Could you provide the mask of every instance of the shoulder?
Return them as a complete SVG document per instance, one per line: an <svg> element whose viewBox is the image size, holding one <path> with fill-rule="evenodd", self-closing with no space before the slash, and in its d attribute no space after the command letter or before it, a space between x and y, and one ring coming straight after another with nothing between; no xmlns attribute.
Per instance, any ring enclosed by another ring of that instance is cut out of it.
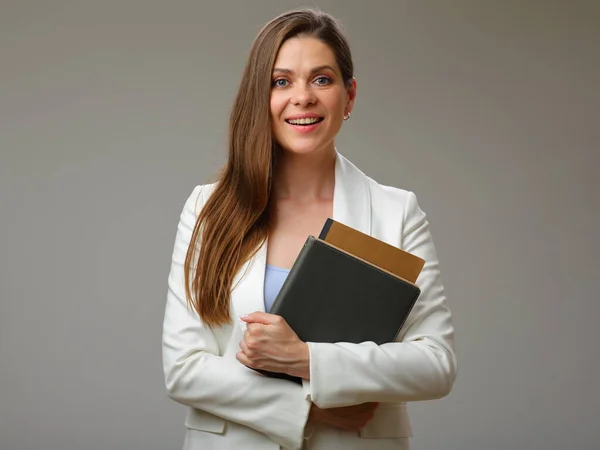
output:
<svg viewBox="0 0 600 450"><path fill-rule="evenodd" d="M405 221L406 219L414 216L423 214L423 211L420 209L416 194L413 191L399 187L382 184L369 177L366 177L371 199L372 208L375 213L379 212L386 215L394 215L401 221Z"/></svg>
<svg viewBox="0 0 600 450"><path fill-rule="evenodd" d="M214 191L216 187L216 183L200 185L195 186L192 191L188 196L184 204L183 212L189 215L196 217L198 216L202 208L210 196Z"/></svg>
<svg viewBox="0 0 600 450"><path fill-rule="evenodd" d="M382 240L403 249L417 253L422 257L425 256L412 247L416 239L431 240L428 233L429 221L427 215L421 208L416 195L413 191L393 186L380 184L373 180L369 181L371 196L372 232Z"/></svg>
<svg viewBox="0 0 600 450"><path fill-rule="evenodd" d="M336 175L342 177L346 188L353 190L359 185L364 185L367 189L373 211L382 211L391 213L392 211L401 212L410 209L412 205L416 204L416 196L412 191L405 188L383 184L368 175L338 151L336 151L339 163L336 167Z"/></svg>
<svg viewBox="0 0 600 450"><path fill-rule="evenodd" d="M344 184L350 189L355 189L359 185L365 186L369 199L371 217L372 233L390 236L398 233L403 234L406 229L411 229L415 223L426 221L425 214L421 209L415 193L405 187L394 186L381 183L368 175L338 152L339 158L339 173L344 179Z"/></svg>
<svg viewBox="0 0 600 450"><path fill-rule="evenodd" d="M404 204L410 196L414 195L412 191L402 188L394 186L382 184L367 176L367 182L372 200L373 200L387 204L393 204L397 206L399 204Z"/></svg>

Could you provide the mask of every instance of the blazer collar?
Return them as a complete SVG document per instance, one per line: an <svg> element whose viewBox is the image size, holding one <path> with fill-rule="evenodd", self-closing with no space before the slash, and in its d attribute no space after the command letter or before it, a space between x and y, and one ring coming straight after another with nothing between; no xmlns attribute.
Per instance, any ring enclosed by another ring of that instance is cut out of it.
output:
<svg viewBox="0 0 600 450"><path fill-rule="evenodd" d="M333 207L333 219L367 234L371 235L371 202L367 176L336 150L335 179ZM264 304L264 284L267 247L267 241L258 250L255 255L246 262L235 277L231 299L232 311L237 318L256 311L265 311Z"/></svg>

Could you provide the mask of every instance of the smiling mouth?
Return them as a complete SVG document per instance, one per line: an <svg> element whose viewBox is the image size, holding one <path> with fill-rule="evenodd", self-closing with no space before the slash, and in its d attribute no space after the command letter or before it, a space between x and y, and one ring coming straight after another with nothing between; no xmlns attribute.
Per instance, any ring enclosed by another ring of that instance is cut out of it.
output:
<svg viewBox="0 0 600 450"><path fill-rule="evenodd" d="M313 125L319 123L324 120L323 116L318 118L309 118L295 119L289 120L285 119L286 123L296 126L308 126Z"/></svg>

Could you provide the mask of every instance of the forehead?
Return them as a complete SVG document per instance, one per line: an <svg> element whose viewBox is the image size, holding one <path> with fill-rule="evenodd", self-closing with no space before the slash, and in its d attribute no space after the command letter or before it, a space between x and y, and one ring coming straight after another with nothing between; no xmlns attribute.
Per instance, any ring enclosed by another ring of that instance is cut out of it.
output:
<svg viewBox="0 0 600 450"><path fill-rule="evenodd" d="M281 47L277 55L275 63L275 68L282 68L296 71L309 70L313 67L323 65L329 65L335 68L339 72L334 52L329 46L320 40L313 37L295 37L287 40Z"/></svg>

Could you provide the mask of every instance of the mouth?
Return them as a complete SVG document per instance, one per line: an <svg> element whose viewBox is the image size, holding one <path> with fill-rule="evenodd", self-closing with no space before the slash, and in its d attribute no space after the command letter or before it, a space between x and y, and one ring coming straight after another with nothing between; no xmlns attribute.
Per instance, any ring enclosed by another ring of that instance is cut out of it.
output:
<svg viewBox="0 0 600 450"><path fill-rule="evenodd" d="M307 127L318 124L324 120L324 117L313 117L309 118L289 119L285 119L285 122L289 124L294 126Z"/></svg>

